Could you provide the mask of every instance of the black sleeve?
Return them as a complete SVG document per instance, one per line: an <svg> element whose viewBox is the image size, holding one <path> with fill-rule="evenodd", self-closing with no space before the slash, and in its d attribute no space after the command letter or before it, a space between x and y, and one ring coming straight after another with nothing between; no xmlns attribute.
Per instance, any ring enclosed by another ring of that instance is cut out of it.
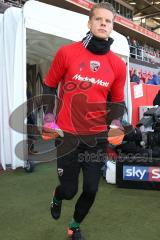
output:
<svg viewBox="0 0 160 240"><path fill-rule="evenodd" d="M122 102L108 102L107 105L107 125L110 125L112 121L117 119L122 120L124 114L126 110L125 102L124 101Z"/></svg>
<svg viewBox="0 0 160 240"><path fill-rule="evenodd" d="M56 89L51 87L48 87L48 86L44 84L43 87L43 105L45 113L45 114L50 113L52 113L55 105L55 101L57 93Z"/></svg>

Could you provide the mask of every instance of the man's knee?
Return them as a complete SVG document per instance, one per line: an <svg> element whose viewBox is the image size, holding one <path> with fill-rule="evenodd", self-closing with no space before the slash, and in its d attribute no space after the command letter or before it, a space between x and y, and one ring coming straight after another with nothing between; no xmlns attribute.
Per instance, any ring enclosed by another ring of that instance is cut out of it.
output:
<svg viewBox="0 0 160 240"><path fill-rule="evenodd" d="M84 192L89 196L95 196L98 190L98 187L96 186L87 186L89 187L85 187L83 190L83 192Z"/></svg>
<svg viewBox="0 0 160 240"><path fill-rule="evenodd" d="M78 188L77 187L73 187L69 186L71 187L68 186L67 188L67 185L64 189L64 198L67 200L71 200L76 194L78 190Z"/></svg>

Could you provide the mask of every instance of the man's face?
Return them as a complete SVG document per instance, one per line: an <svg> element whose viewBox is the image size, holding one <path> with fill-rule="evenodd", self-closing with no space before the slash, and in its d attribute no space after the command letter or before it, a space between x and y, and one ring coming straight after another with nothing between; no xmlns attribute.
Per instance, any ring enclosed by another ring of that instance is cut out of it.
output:
<svg viewBox="0 0 160 240"><path fill-rule="evenodd" d="M99 38L105 39L109 37L110 34L113 29L113 24L114 16L112 12L106 9L102 8L98 8L94 10L94 14L91 19L90 19L88 23L88 27L93 34L95 36Z"/></svg>

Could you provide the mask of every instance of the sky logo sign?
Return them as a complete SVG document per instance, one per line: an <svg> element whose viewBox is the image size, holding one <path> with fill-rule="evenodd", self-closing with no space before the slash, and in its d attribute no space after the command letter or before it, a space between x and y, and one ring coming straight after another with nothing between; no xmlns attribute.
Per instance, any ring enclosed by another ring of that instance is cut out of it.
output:
<svg viewBox="0 0 160 240"><path fill-rule="evenodd" d="M148 167L140 166L133 166L123 165L123 180L139 181L148 181L149 175Z"/></svg>
<svg viewBox="0 0 160 240"><path fill-rule="evenodd" d="M148 181L155 182L160 182L160 167L149 167L149 177Z"/></svg>

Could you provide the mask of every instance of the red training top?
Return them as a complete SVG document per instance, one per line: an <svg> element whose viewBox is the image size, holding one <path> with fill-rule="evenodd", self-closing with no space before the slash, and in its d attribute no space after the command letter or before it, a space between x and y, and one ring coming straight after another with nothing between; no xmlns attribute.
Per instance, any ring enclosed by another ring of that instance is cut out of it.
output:
<svg viewBox="0 0 160 240"><path fill-rule="evenodd" d="M126 65L116 54L111 51L103 55L94 54L85 48L82 44L82 42L77 42L60 48L57 53L45 78L44 81L47 86L55 88L60 82L59 95L60 104L58 108L57 119L57 123L62 130L73 134L84 135L96 134L106 130L106 106L108 91L111 91L112 102L120 102L124 101L124 87L126 79Z"/></svg>

